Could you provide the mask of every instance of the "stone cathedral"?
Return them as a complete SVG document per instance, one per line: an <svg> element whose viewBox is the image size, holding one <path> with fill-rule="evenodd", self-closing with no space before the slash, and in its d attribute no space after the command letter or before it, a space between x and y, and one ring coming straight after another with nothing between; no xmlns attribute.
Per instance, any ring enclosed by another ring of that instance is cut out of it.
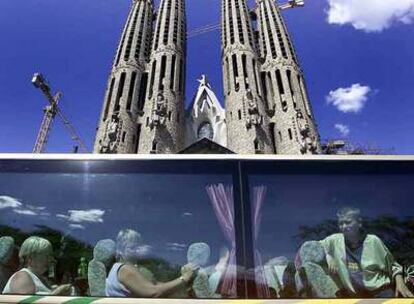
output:
<svg viewBox="0 0 414 304"><path fill-rule="evenodd" d="M161 0L158 10L154 8L153 0L133 0L133 4L123 31L110 74L94 146L94 153L129 153L133 154L164 153L228 153L251 154L291 154L296 155L321 153L320 139L308 96L305 81L290 37L281 13L281 7L273 0L256 0L256 8L250 11L245 0L222 0L221 22L224 110L212 89L205 74L201 76L197 93L187 109L185 109L186 43L187 38L185 0Z"/></svg>

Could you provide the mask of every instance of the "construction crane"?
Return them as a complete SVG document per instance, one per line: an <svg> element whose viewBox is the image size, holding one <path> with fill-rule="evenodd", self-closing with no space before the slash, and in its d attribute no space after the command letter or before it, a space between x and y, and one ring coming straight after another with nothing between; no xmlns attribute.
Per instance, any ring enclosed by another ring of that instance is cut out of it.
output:
<svg viewBox="0 0 414 304"><path fill-rule="evenodd" d="M32 79L32 83L36 88L40 89L45 96L49 104L44 108L44 114L40 129L33 149L33 153L43 153L47 142L49 133L51 129L52 124L56 115L58 115L69 132L72 139L76 142L83 152L88 152L87 148L83 141L74 127L66 117L62 111L58 106L59 101L62 96L62 92L58 92L54 95L52 94L50 86L44 78L41 73L35 73Z"/></svg>
<svg viewBox="0 0 414 304"><path fill-rule="evenodd" d="M213 31L218 30L222 27L220 23L211 23L213 24L208 24L190 31L187 34L187 38L191 38ZM288 0L287 2L279 5L279 9L283 10L298 7L303 7L305 4L304 0Z"/></svg>

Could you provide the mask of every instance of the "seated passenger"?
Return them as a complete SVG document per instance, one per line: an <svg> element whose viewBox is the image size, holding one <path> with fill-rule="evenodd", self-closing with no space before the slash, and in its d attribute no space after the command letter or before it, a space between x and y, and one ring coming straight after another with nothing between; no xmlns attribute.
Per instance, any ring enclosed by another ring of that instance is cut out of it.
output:
<svg viewBox="0 0 414 304"><path fill-rule="evenodd" d="M61 285L54 289L49 286L46 279L43 275L47 272L49 268L54 261L52 245L49 241L43 238L35 236L33 236L26 239L23 243L20 249L19 254L20 261L24 268L12 275L12 276L8 281L3 291L3 294L25 294L48 295L69 295L71 291L71 285L69 284Z"/></svg>
<svg viewBox="0 0 414 304"><path fill-rule="evenodd" d="M338 296L339 289L336 282L334 281L329 272L326 262L326 257L323 246L317 241L306 241L301 247L299 251L299 256L300 264L298 268L297 278L298 293L304 297L319 298L334 298Z"/></svg>
<svg viewBox="0 0 414 304"><path fill-rule="evenodd" d="M178 279L163 283L159 282L155 284L145 278L136 266L141 238L139 233L130 229L126 229L120 231L117 237L116 247L117 261L112 267L106 280L106 295L112 297L163 297L179 289L183 286L188 286L192 280L196 273L196 268L190 265L186 265L186 269Z"/></svg>
<svg viewBox="0 0 414 304"><path fill-rule="evenodd" d="M18 270L19 263L18 260L18 251L14 243L14 239L9 236L5 236L0 238L0 290L2 291L12 274Z"/></svg>
<svg viewBox="0 0 414 304"><path fill-rule="evenodd" d="M339 276L339 280L342 285L341 287L348 292L349 296L364 297L390 297L400 295L404 297L414 297L405 284L402 275L402 268L394 259L392 255L382 241L377 236L370 234L364 234L361 230L362 226L360 210L353 208L343 208L337 212L339 229L342 232L331 235L320 241L324 248L328 265L330 272ZM392 290L395 282L395 294Z"/></svg>
<svg viewBox="0 0 414 304"><path fill-rule="evenodd" d="M216 298L220 298L221 296L218 289L219 289L219 285L227 266L229 258L229 251L227 247L222 247L220 250L220 255L218 263L215 265L213 270L209 277L209 289L214 293L214 297Z"/></svg>
<svg viewBox="0 0 414 304"><path fill-rule="evenodd" d="M271 298L279 298L283 297L283 291L285 287L284 283L285 272L289 264L289 260L286 257L282 256L280 257L276 257L271 259L263 266L265 278L271 293Z"/></svg>
<svg viewBox="0 0 414 304"><path fill-rule="evenodd" d="M93 254L93 259L89 262L88 267L88 281L90 293L91 296L105 296L105 282L108 272L114 261L115 257L116 246L114 241L109 239L105 239L97 242L96 246L94 247Z"/></svg>
<svg viewBox="0 0 414 304"><path fill-rule="evenodd" d="M211 271L209 268L205 268L209 260L210 256L210 247L205 243L194 243L189 246L187 253L187 260L190 265L196 265L200 267L194 279L191 290L193 294L193 297L200 298L211 298L215 297L215 290L210 290L209 283L209 276Z"/></svg>

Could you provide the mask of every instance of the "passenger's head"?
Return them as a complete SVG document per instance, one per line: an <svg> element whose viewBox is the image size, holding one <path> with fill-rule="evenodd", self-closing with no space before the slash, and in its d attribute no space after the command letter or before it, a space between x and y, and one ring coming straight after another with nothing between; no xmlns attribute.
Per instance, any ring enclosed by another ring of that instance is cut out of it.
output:
<svg viewBox="0 0 414 304"><path fill-rule="evenodd" d="M194 243L190 245L187 252L187 256L188 262L196 265L203 266L207 264L209 260L210 254L210 248L208 244L200 242L201 243Z"/></svg>
<svg viewBox="0 0 414 304"><path fill-rule="evenodd" d="M357 235L360 233L360 229L362 225L361 213L359 209L351 207L345 207L343 208L342 208L337 212L338 224L340 231L343 233L345 237L352 237Z"/></svg>
<svg viewBox="0 0 414 304"><path fill-rule="evenodd" d="M54 261L52 244L46 239L37 236L33 236L26 239L21 246L19 253L19 257L22 264L26 267L30 267L38 273L44 273L49 268L50 264Z"/></svg>
<svg viewBox="0 0 414 304"><path fill-rule="evenodd" d="M14 240L12 237L8 236L3 236L5 237L0 237L0 265L7 268L11 271L13 271L13 272L17 270L19 264L18 259L18 253L17 248L15 245Z"/></svg>
<svg viewBox="0 0 414 304"><path fill-rule="evenodd" d="M139 255L139 246L141 242L141 235L137 231L130 229L124 229L119 232L117 238L116 247L117 259L121 261L126 261L130 262L135 263Z"/></svg>
<svg viewBox="0 0 414 304"><path fill-rule="evenodd" d="M105 239L98 241L95 247L94 246L93 255L94 259L101 262L107 266L112 261L115 256L116 250L116 245L114 241L110 239Z"/></svg>

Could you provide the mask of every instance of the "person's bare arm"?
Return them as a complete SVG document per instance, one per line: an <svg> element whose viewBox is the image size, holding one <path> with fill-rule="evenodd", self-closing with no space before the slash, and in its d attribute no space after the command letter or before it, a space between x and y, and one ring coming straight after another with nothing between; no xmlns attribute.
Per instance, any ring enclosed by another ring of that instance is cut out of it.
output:
<svg viewBox="0 0 414 304"><path fill-rule="evenodd" d="M16 273L10 283L10 293L13 294L35 294L36 290L34 283L30 276L26 272L22 271Z"/></svg>
<svg viewBox="0 0 414 304"><path fill-rule="evenodd" d="M181 277L171 281L164 283L157 283L156 285L149 281L144 278L135 267L129 265L125 265L121 267L118 273L118 277L120 282L131 291L132 295L139 297L143 297L154 298L161 297L173 292L179 288L187 283L186 278Z"/></svg>
<svg viewBox="0 0 414 304"><path fill-rule="evenodd" d="M69 296L71 292L71 284L64 284L59 286L55 289L52 291L52 295L67 296Z"/></svg>
<svg viewBox="0 0 414 304"><path fill-rule="evenodd" d="M400 295L405 298L409 298L414 297L413 293L411 293L411 292L406 285L403 278L401 274L399 274L395 276L396 287L395 292L395 297L397 297Z"/></svg>

